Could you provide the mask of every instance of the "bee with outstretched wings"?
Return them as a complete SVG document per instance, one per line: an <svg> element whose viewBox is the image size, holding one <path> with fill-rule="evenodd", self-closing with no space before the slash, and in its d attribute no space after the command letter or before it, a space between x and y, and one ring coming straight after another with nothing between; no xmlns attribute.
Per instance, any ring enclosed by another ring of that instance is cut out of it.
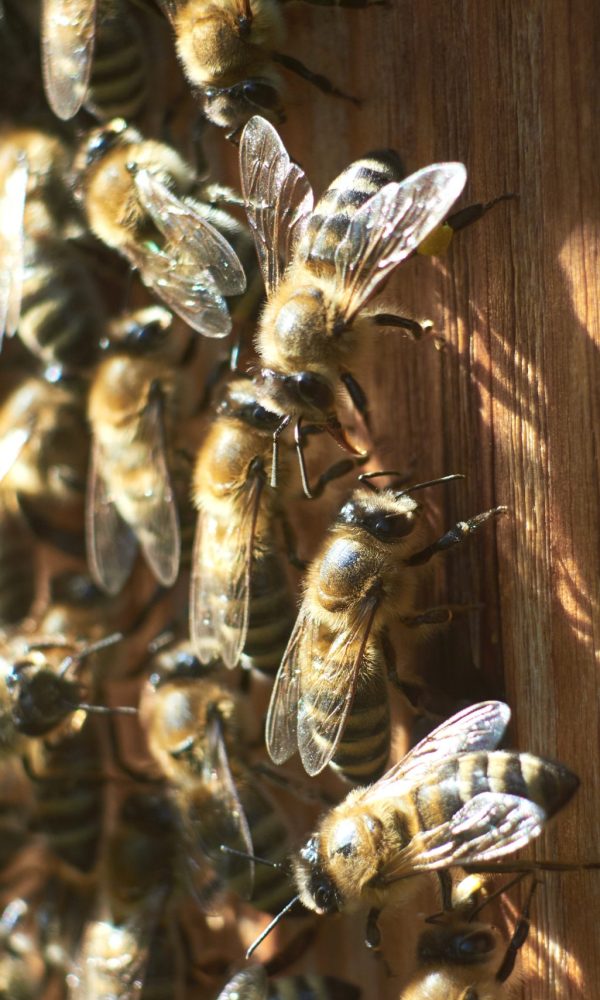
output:
<svg viewBox="0 0 600 1000"><path fill-rule="evenodd" d="M292 162L272 124L256 116L247 123L240 142L241 186L267 289L267 303L259 325L256 344L261 363L260 378L265 405L283 418L324 426L345 449L354 450L341 427L337 411L336 392L340 379L368 422L367 400L355 376L364 368L371 328L396 326L418 337L422 331L417 322L391 312L379 313L368 305L393 271L445 217L466 182L466 170L461 163L432 164L405 179L399 159L391 150L374 152L354 162L331 183L313 210L311 189L302 170Z"/></svg>
<svg viewBox="0 0 600 1000"><path fill-rule="evenodd" d="M539 835L548 819L567 803L578 786L578 778L563 765L526 753L496 750L511 714L502 702L485 702L468 708L444 722L372 786L350 792L346 799L323 817L316 832L292 860L300 899L306 907L322 914L366 905L378 910L389 902L403 903L415 889L412 877L423 872L444 870L451 867L493 862L520 848Z"/></svg>

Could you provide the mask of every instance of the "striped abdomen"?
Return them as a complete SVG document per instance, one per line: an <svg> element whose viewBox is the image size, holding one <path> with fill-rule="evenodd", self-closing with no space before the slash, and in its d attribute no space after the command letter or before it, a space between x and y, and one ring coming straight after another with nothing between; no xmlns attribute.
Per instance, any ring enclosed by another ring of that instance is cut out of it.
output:
<svg viewBox="0 0 600 1000"><path fill-rule="evenodd" d="M105 122L117 117L131 120L143 111L148 95L148 69L143 36L138 24L121 3L112 1L105 12L101 9L96 38L96 42L89 89L84 105L101 121Z"/></svg>
<svg viewBox="0 0 600 1000"><path fill-rule="evenodd" d="M357 211L386 184L400 180L403 175L403 167L397 155L391 149L373 152L354 162L333 181L319 200L310 218L304 235L298 246L294 260L305 262L316 275L325 276L334 273L334 256L341 241L347 234L353 218Z"/></svg>
<svg viewBox="0 0 600 1000"><path fill-rule="evenodd" d="M88 720L78 732L54 746L41 741L32 744L30 753L24 761L26 771L32 783L34 806L31 829L44 835L51 851L64 861L83 872L91 871L95 864L101 831L103 790L99 777L100 764L99 749L92 726Z"/></svg>
<svg viewBox="0 0 600 1000"><path fill-rule="evenodd" d="M50 238L32 238L25 243L25 266L21 312L18 334L29 350L47 363L65 364L69 368L85 367L95 359L104 330L104 306L98 290L77 251L66 242Z"/></svg>
<svg viewBox="0 0 600 1000"><path fill-rule="evenodd" d="M260 556L254 560L251 573L251 586L248 630L243 655L250 667L273 677L278 669L295 621L297 611L285 570L279 555L271 553Z"/></svg>
<svg viewBox="0 0 600 1000"><path fill-rule="evenodd" d="M456 755L439 765L429 779L416 783L407 794L407 806L404 817L407 824L406 834L409 839L420 831L427 830L446 822L468 802L481 793L503 793L530 800L543 809L549 818L565 805L580 784L577 777L561 764L526 753L503 751L486 752L482 751Z"/></svg>

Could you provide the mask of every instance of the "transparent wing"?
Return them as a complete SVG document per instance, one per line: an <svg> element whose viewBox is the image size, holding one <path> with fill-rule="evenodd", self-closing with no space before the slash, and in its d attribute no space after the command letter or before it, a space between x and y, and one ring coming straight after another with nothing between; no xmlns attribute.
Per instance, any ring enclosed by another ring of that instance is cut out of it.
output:
<svg viewBox="0 0 600 1000"><path fill-rule="evenodd" d="M12 336L17 330L20 314L24 267L24 213L28 174L27 159L23 156L17 159L14 167L7 176L0 203L0 346L5 335Z"/></svg>
<svg viewBox="0 0 600 1000"><path fill-rule="evenodd" d="M89 569L94 581L104 590L110 594L116 594L120 592L131 572L137 551L137 541L121 517L111 497L102 471L103 459L99 444L93 440L91 454L86 501L86 540Z"/></svg>
<svg viewBox="0 0 600 1000"><path fill-rule="evenodd" d="M424 773L430 771L450 756L463 752L495 749L502 739L510 718L510 708L500 701L487 701L470 706L444 722L424 738L400 761L369 788L365 790L365 800L372 801L381 798L393 797L402 793L408 781L415 782Z"/></svg>
<svg viewBox="0 0 600 1000"><path fill-rule="evenodd" d="M229 669L235 668L240 660L248 631L252 562L254 550L256 523L264 484L257 476L248 479L235 503L239 516L232 516L224 531L215 519L199 514L194 551L191 591L191 637L201 662L209 662L217 653Z"/></svg>
<svg viewBox="0 0 600 1000"><path fill-rule="evenodd" d="M203 777L207 787L211 791L216 820L218 824L218 836L209 838L213 846L206 851L220 875L226 880L235 879L236 889L246 900L251 898L254 885L254 861L239 858L220 851L221 844L250 855L254 853L253 841L247 818L230 767L220 718L216 714L207 727Z"/></svg>
<svg viewBox="0 0 600 1000"><path fill-rule="evenodd" d="M240 972L229 981L216 1000L268 1000L268 983L266 971L262 966L253 966Z"/></svg>
<svg viewBox="0 0 600 1000"><path fill-rule="evenodd" d="M159 388L155 387L151 392L147 403L138 418L134 445L146 458L140 470L142 480L141 487L136 487L136 506L139 512L135 522L130 525L158 582L167 587L172 586L178 576L180 556L180 533L177 506L168 465L163 396Z"/></svg>
<svg viewBox="0 0 600 1000"><path fill-rule="evenodd" d="M303 662L312 663L312 653L316 627L307 606L302 604L275 679L267 715L265 736L267 750L272 761L278 765L286 762L298 749L297 721L300 696L300 675Z"/></svg>
<svg viewBox="0 0 600 1000"><path fill-rule="evenodd" d="M31 435L32 427L16 427L11 430L0 438L0 483L5 478L14 465Z"/></svg>
<svg viewBox="0 0 600 1000"><path fill-rule="evenodd" d="M515 795L487 792L476 796L459 810L449 821L414 837L409 846L380 872L381 880L388 884L415 872L494 860L521 848L541 833L547 817L545 811L533 802Z"/></svg>
<svg viewBox="0 0 600 1000"><path fill-rule="evenodd" d="M466 169L461 163L450 163L429 165L401 182L387 184L357 212L335 255L336 285L342 300L345 319L350 321L397 265L412 253L426 236L444 219L466 182Z"/></svg>
<svg viewBox="0 0 600 1000"><path fill-rule="evenodd" d="M245 126L240 143L240 164L241 186L249 222L254 238L267 293L272 293L277 286L313 207L313 194L307 178L301 168L292 162L278 134L271 124L260 116L254 116Z"/></svg>
<svg viewBox="0 0 600 1000"><path fill-rule="evenodd" d="M320 773L330 762L341 739L355 696L365 649L380 601L379 594L366 595L359 604L346 630L339 633L321 663L313 655L308 669L303 670L300 676L300 697L298 705L298 746L303 765L309 775L314 776ZM311 684L305 683L312 673ZM315 667L319 674L315 678Z"/></svg>
<svg viewBox="0 0 600 1000"><path fill-rule="evenodd" d="M93 56L96 18L96 0L43 0L41 17L42 61L44 87L49 104L55 114L64 121L72 118L80 108L87 92Z"/></svg>
<svg viewBox="0 0 600 1000"><path fill-rule="evenodd" d="M226 337L232 326L224 296L241 294L245 290L246 280L242 266L235 252L223 236L197 212L192 204L179 199L159 180L146 170L139 170L135 176L136 187L142 203L168 242L162 250L156 247L134 248L132 252L144 280L150 287L195 329L209 337Z"/></svg>

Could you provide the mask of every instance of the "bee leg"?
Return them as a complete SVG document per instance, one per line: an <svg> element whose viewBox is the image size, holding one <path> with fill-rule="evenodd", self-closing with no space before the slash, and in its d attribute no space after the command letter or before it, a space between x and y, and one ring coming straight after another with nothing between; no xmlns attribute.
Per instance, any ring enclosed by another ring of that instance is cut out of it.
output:
<svg viewBox="0 0 600 1000"><path fill-rule="evenodd" d="M378 924L378 920L381 910L378 908L372 907L368 913L365 931L365 946L371 950L376 951L380 949L381 945L381 933Z"/></svg>
<svg viewBox="0 0 600 1000"><path fill-rule="evenodd" d="M320 497L329 483L346 475L358 467L362 466L369 456L361 456L356 459L343 459L335 463L322 473L315 484L311 489L313 498Z"/></svg>
<svg viewBox="0 0 600 1000"><path fill-rule="evenodd" d="M354 406L359 413L369 434L371 433L371 420L367 397L362 387L350 372L345 372L341 374L341 380L344 384Z"/></svg>
<svg viewBox="0 0 600 1000"><path fill-rule="evenodd" d="M202 200L206 201L211 205L216 206L223 205L241 207L245 206L244 199L231 188L227 186L216 183L211 183L202 188Z"/></svg>
<svg viewBox="0 0 600 1000"><path fill-rule="evenodd" d="M286 514L283 511L280 515L280 521L288 559L291 565L301 571L305 571L308 566L308 562L300 558L297 551L297 539L293 527Z"/></svg>
<svg viewBox="0 0 600 1000"><path fill-rule="evenodd" d="M275 52L272 55L275 62L277 62L285 68L306 80L324 93L349 101L358 106L362 102L357 97L347 94L336 87L328 78L321 74L313 72L300 61L286 54Z"/></svg>
<svg viewBox="0 0 600 1000"><path fill-rule="evenodd" d="M506 512L507 508L503 506L499 506L474 516L466 521L461 521L456 524L439 538L428 546L416 553L407 560L407 565L420 565L427 562L437 553L445 551L462 542L481 528L490 519Z"/></svg>
<svg viewBox="0 0 600 1000"><path fill-rule="evenodd" d="M518 953L525 943L529 934L530 926L530 909L533 896L539 882L537 879L533 879L528 896L515 927L514 931L506 950L503 960L495 976L496 980L501 983L505 982L510 976L514 968Z"/></svg>
<svg viewBox="0 0 600 1000"><path fill-rule="evenodd" d="M371 316L370 319L376 326L391 327L401 329L415 341L421 340L424 336L429 334L433 328L433 324L428 320L421 322L411 318L391 313L380 313Z"/></svg>
<svg viewBox="0 0 600 1000"><path fill-rule="evenodd" d="M475 203L465 207L446 218L445 223L455 232L467 227L480 220L487 212L498 204L505 201L516 199L518 195L511 193L505 193L485 203Z"/></svg>

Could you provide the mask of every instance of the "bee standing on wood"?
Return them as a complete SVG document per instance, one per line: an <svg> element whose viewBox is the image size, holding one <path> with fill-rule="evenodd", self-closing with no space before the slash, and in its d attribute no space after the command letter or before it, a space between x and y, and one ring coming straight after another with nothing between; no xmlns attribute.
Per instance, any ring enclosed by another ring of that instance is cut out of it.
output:
<svg viewBox="0 0 600 1000"><path fill-rule="evenodd" d="M294 419L297 428L303 420L325 428L346 450L354 450L339 421L335 396L341 381L368 423L367 401L355 375L365 364L371 337L377 328L395 326L419 336L419 324L393 313L379 313L368 304L397 265L407 258L445 217L466 182L466 170L461 163L433 164L402 180L402 167L395 153L388 151L374 152L351 164L328 188L313 210L313 194L303 171L291 161L275 129L263 118L253 117L245 127L239 147L242 191L266 286L267 302L259 323L255 345L261 365L257 381L264 405L282 418L276 436ZM305 492L311 495L299 449Z"/></svg>
<svg viewBox="0 0 600 1000"><path fill-rule="evenodd" d="M308 571L303 601L274 685L266 725L266 746L273 761L280 765L298 749L306 772L316 776L330 763L348 780L365 784L381 776L388 759L391 736L386 674L397 680L395 657L386 628L395 620L410 629L450 621L452 609L440 607L416 612L414 604L421 567L439 552L443 552L469 537L505 508L494 508L456 525L427 546L422 506L411 495L414 490L376 490L371 480L375 474L368 473L341 510L320 551Z"/></svg>
<svg viewBox="0 0 600 1000"><path fill-rule="evenodd" d="M249 956L281 917L298 899L310 910L322 914L370 908L368 928L371 941L380 909L389 905L405 905L414 894L421 872L443 872L452 867L490 863L524 846L541 833L546 822L570 800L579 785L578 778L563 765L528 753L496 750L510 717L509 707L500 702L487 702L469 707L443 723L370 787L354 790L322 818L316 831L290 861L298 893L250 948Z"/></svg>

